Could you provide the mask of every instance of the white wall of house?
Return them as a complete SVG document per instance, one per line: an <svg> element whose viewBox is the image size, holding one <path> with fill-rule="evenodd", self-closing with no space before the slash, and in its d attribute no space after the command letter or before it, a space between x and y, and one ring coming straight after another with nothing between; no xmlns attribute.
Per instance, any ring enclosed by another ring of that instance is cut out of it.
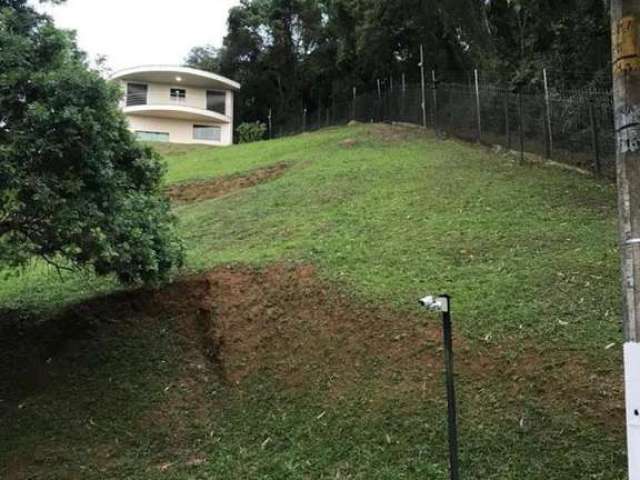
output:
<svg viewBox="0 0 640 480"><path fill-rule="evenodd" d="M151 134L168 134L168 141L172 143L192 143L224 146L233 144L234 100L234 92L230 90L225 90L210 88L202 88L176 83L175 84L150 82L134 80L120 80L119 82L125 94L121 104L129 121L131 131L135 133L144 132ZM147 84L147 106L166 106L168 110L177 106L190 107L207 112L207 90L221 91L225 93L225 116L229 122L219 122L212 119L184 119L184 115L178 115L178 118L171 118L171 113L165 112L155 117L152 113L137 114L127 112L126 95L128 83ZM196 125L220 127L221 131L220 141L212 141L194 138L194 129ZM186 99L178 102L171 98L170 92L172 88L182 89L186 91Z"/></svg>
<svg viewBox="0 0 640 480"><path fill-rule="evenodd" d="M140 132L165 133L169 136L168 141L172 143L197 144L207 144L217 146L231 145L233 142L232 124L224 123L217 123L202 121L176 119L147 116L141 116L129 114L127 116L131 131L135 133ZM200 140L194 139L194 125L202 125L218 127L221 129L221 138L219 142Z"/></svg>

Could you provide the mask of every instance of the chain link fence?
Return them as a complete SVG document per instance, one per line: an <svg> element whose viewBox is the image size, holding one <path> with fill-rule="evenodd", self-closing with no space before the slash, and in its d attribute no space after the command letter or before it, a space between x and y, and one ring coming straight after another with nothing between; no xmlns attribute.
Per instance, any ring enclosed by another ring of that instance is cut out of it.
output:
<svg viewBox="0 0 640 480"><path fill-rule="evenodd" d="M499 147L518 153L522 158L533 155L590 171L599 176L615 178L615 134L613 126L613 100L610 92L596 91L554 91L545 96L545 92L528 91L514 92L502 86L477 84L471 79L465 82L426 81L423 89L422 84L398 84L388 81L381 83L372 91L353 95L351 99L301 110L299 115L290 115L283 118L269 118L268 138L275 138L337 125L344 125L350 121L400 123L414 124L435 130L440 134Z"/></svg>

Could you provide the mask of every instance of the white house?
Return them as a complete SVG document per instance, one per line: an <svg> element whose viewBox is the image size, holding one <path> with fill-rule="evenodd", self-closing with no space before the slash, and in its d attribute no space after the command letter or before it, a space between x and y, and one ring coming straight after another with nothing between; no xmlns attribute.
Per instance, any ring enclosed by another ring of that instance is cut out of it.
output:
<svg viewBox="0 0 640 480"><path fill-rule="evenodd" d="M200 70L185 67L152 65L135 67L119 71L112 75L112 80L121 83L125 94L120 104L129 121L130 128L141 140L177 143L194 143L212 145L231 145L233 141L233 129L234 93L240 89L240 84L222 76Z"/></svg>

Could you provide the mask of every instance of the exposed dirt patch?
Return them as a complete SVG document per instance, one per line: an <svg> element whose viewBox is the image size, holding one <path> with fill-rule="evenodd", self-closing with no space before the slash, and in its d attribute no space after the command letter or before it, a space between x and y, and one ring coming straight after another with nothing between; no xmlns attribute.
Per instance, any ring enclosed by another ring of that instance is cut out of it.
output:
<svg viewBox="0 0 640 480"><path fill-rule="evenodd" d="M351 148L357 145L358 145L359 142L357 140L350 138L338 142L341 147L347 148Z"/></svg>
<svg viewBox="0 0 640 480"><path fill-rule="evenodd" d="M391 144L403 143L418 138L428 138L433 135L430 131L420 128L397 125L393 125L378 123L370 125L365 134L375 140Z"/></svg>
<svg viewBox="0 0 640 480"><path fill-rule="evenodd" d="M380 398L399 397L422 399L442 396L442 342L439 322L419 311L402 313L385 306L364 304L348 296L339 287L320 280L311 265L278 264L265 269L242 267L222 267L204 275L185 278L160 290L129 292L99 299L72 307L57 319L28 325L21 333L14 322L13 340L0 345L1 374L0 386L15 385L11 395L4 393L2 399L14 399L16 405L26 396L46 388L48 380L47 358L73 351L75 339L108 325L113 329L126 331L128 320L147 323L151 329L158 318L173 318L177 334L184 340L184 375L166 389L192 393L176 395L177 405L170 402L150 414L152 421L169 421L191 403L196 404L204 386L213 381L236 387L257 373L265 373L290 388L311 388L326 392L328 400L363 391ZM456 368L465 389L499 396L504 401L526 403L531 402L578 413L613 430L623 425L622 382L618 375L594 370L587 360L571 352L551 352L532 346L503 344L499 347L471 345L456 335ZM201 410L195 409L195 417L204 422L211 421L203 403ZM19 378L36 378L20 386Z"/></svg>
<svg viewBox="0 0 640 480"><path fill-rule="evenodd" d="M188 203L221 197L235 191L253 187L259 184L271 181L283 175L290 166L286 163L279 163L270 166L254 170L249 173L229 176L200 182L171 185L167 188L166 193L171 200L180 203Z"/></svg>

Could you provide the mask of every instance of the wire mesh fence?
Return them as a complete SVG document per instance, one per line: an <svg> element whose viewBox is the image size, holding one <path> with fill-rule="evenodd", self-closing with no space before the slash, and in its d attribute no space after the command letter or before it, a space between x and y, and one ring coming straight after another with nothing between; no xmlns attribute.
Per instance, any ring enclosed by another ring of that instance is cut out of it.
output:
<svg viewBox="0 0 640 480"><path fill-rule="evenodd" d="M470 79L467 83L428 81L423 84L397 84L387 82L370 91L354 95L351 99L303 110L297 115L289 115L281 118L275 117L269 123L268 138L276 138L348 123L348 121L402 123L419 125L453 137L498 146L517 153L522 157L534 155L590 171L595 174L613 178L615 174L615 134L613 126L613 101L610 92L592 91L537 92L533 91L514 92L501 86L476 84Z"/></svg>

